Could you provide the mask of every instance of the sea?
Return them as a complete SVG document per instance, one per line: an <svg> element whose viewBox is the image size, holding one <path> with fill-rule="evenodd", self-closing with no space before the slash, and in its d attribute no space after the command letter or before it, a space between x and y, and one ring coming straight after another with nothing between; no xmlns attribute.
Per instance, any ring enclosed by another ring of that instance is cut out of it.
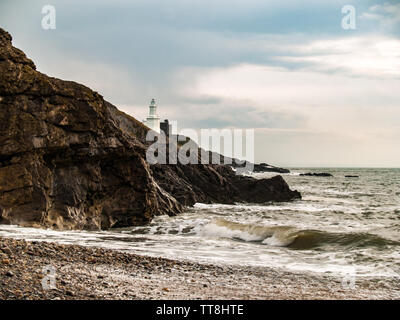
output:
<svg viewBox="0 0 400 320"><path fill-rule="evenodd" d="M256 204L246 203L238 203L233 205L197 203L194 207L175 217L158 216L149 225L104 231L59 231L20 227L11 225L0 225L0 236L37 241L43 241L101 247L143 255L169 258L209 264L220 264L277 268L289 271L320 273L331 275L353 274L362 277L387 277L400 280L400 169L358 168L292 168L291 173L282 175L291 188L301 192L302 199L289 202ZM300 176L306 172L330 172L333 177ZM276 173L255 173L251 175L257 179L273 177Z"/></svg>

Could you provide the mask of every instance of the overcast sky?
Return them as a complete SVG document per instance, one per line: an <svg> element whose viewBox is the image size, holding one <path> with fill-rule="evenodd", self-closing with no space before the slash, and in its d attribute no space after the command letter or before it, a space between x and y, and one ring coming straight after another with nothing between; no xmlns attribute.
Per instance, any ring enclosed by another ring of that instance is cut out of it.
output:
<svg viewBox="0 0 400 320"><path fill-rule="evenodd" d="M36 63L38 70L49 75L82 83L99 92L109 101L124 111L141 120L146 116L148 102L154 97L158 101L160 117L177 120L180 128L255 128L256 160L280 166L353 166L400 167L400 1L336 0L327 1L265 0L138 0L134 1L18 0L0 0L0 26L12 34L15 46L21 48ZM41 26L42 8L46 3L56 7L56 30L43 30ZM341 9L348 3L356 8L356 30L344 30L341 25L342 16Z"/></svg>

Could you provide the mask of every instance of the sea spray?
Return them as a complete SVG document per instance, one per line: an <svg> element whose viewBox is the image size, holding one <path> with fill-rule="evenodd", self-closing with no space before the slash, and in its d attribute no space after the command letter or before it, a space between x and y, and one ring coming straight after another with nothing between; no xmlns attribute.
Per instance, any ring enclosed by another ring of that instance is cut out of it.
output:
<svg viewBox="0 0 400 320"><path fill-rule="evenodd" d="M335 233L316 230L303 230L290 226L273 226L250 224L246 224L235 222L220 218L215 218L199 232L204 236L215 236L241 240L251 242L260 242L263 244L282 247L289 247L293 249L311 249L322 246L346 246L350 248L355 247L381 247L391 245L400 245L400 242L385 239L376 235L365 233Z"/></svg>

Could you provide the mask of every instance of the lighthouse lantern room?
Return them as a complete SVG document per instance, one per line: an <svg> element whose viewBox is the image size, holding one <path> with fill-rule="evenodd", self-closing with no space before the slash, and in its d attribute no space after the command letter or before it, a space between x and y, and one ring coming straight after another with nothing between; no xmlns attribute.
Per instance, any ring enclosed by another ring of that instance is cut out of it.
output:
<svg viewBox="0 0 400 320"><path fill-rule="evenodd" d="M158 133L160 133L160 119L157 114L157 106L154 98L153 97L149 106L149 115L146 120L143 121L144 124L151 129L157 132Z"/></svg>

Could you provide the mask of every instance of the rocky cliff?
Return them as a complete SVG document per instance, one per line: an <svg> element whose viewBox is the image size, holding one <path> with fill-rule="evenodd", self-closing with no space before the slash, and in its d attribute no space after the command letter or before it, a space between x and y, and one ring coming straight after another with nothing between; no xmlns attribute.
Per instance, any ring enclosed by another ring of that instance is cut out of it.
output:
<svg viewBox="0 0 400 320"><path fill-rule="evenodd" d="M10 35L0 28L0 223L9 223L27 226L37 226L61 229L99 229L144 224L150 221L153 216L163 214L174 215L196 202L216 202L231 203L237 201L257 202L276 201L286 201L300 197L299 193L290 189L281 177L259 180L237 176L230 167L214 165L149 165L145 159L146 146L145 138L148 128L133 118L123 113L102 98L99 94L80 84L49 77L37 71L34 63L20 50L12 46Z"/></svg>

